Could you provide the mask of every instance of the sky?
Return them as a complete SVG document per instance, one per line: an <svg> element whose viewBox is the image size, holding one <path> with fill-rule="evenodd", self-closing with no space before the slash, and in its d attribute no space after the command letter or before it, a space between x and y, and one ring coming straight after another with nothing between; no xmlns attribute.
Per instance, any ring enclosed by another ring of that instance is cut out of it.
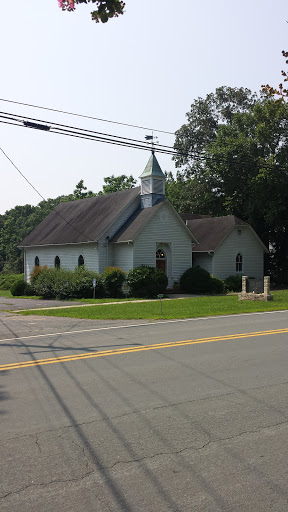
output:
<svg viewBox="0 0 288 512"><path fill-rule="evenodd" d="M0 86L0 111L39 119L141 140L154 129L161 144L173 146L174 132L184 124L192 102L199 97L204 97L220 86L245 87L258 92L262 84L278 85L281 80L281 70L286 67L281 51L288 50L288 23L287 0L278 0L274 4L269 0L243 0L239 2L207 0L203 2L192 0L126 0L125 14L104 24L92 22L90 15L93 4L79 4L73 13L62 12L56 0L2 0L0 14L1 73ZM97 192L102 189L104 177L125 174L138 178L148 161L149 152L136 149L126 148L0 123L0 170L1 176L0 199L0 215L17 205L38 204L41 198L4 155L3 151L44 198L51 198L72 193L77 183L82 179L90 191ZM18 105L3 100L15 101L150 128L145 130ZM170 156L159 154L157 158L163 170L175 172L174 164ZM156 133L156 129L166 131L172 134Z"/></svg>

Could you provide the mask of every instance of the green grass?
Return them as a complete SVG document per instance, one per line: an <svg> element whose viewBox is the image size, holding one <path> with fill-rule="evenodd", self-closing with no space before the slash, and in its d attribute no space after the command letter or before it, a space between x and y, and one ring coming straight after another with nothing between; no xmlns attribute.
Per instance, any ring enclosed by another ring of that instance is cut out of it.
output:
<svg viewBox="0 0 288 512"><path fill-rule="evenodd" d="M11 290L0 290L0 297L12 298L13 297L10 291Z"/></svg>
<svg viewBox="0 0 288 512"><path fill-rule="evenodd" d="M26 311L20 313L26 315L39 315L78 318L85 319L149 319L153 320L158 319L176 319L223 315L288 309L288 290L273 292L274 297L274 301L269 302L255 301L239 301L237 295L227 296L207 296L177 300L178 299L162 300L163 312L161 316L160 301L156 300L151 302L137 303L130 303L101 306L74 307L65 309L59 308L37 311Z"/></svg>

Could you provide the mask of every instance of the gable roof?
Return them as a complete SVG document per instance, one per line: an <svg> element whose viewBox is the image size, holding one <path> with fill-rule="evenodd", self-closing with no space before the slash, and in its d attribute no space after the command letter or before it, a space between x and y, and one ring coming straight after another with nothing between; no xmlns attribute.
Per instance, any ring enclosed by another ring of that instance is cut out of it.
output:
<svg viewBox="0 0 288 512"><path fill-rule="evenodd" d="M51 245L92 242L98 240L101 236L118 217L127 206L138 196L140 201L140 187L137 187L109 194L78 200L60 203L18 246L23 247L38 245Z"/></svg>
<svg viewBox="0 0 288 512"><path fill-rule="evenodd" d="M186 225L182 220L168 199L159 199L152 207L146 208L139 207L113 237L110 242L114 243L134 241L138 235L146 226L160 208L164 205L168 206L173 212L184 230L187 234L193 241L197 243L194 234L190 231Z"/></svg>
<svg viewBox="0 0 288 512"><path fill-rule="evenodd" d="M186 221L187 226L195 236L200 243L193 248L193 252L202 252L215 251L235 226L246 226L251 230L264 250L268 253L268 250L250 225L244 221L233 215L229 216L215 217L195 216L198 217ZM186 214L181 214L182 218Z"/></svg>

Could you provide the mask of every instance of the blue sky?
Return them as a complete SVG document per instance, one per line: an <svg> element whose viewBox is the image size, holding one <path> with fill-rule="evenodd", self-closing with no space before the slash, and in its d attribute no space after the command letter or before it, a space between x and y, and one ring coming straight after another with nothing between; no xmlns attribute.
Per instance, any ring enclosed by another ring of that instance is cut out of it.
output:
<svg viewBox="0 0 288 512"><path fill-rule="evenodd" d="M185 115L194 99L213 91L219 86L245 87L258 91L262 83L278 84L281 79L280 71L286 65L280 51L288 49L287 1L277 0L277 7L267 0L233 2L226 0L200 2L195 0L126 0L126 11L124 15L105 24L96 24L89 19L92 4L76 6L75 13L61 12L57 0L15 0L2 2L0 25L1 65L0 98L39 105L122 122L174 132L185 122ZM71 193L80 179L95 192L101 189L104 176L131 174L137 178L141 173L149 157L148 152L124 148L6 125L0 123L0 146L45 198ZM19 106L0 101L0 111L8 112L132 138L144 140L146 131ZM0 214L19 204L37 204L41 199L0 152L1 187L0 192ZM174 164L170 157L159 154L158 159L163 170L174 171ZM174 135L158 134L161 144L173 145Z"/></svg>

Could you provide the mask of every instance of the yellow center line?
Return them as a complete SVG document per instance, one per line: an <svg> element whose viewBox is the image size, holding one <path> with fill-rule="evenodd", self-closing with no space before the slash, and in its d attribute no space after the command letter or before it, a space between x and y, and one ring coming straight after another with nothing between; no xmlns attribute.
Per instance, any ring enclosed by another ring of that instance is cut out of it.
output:
<svg viewBox="0 0 288 512"><path fill-rule="evenodd" d="M100 357L104 357L112 355L118 355L151 350L177 347L181 346L213 342L216 341L220 341L240 339L253 337L266 336L274 334L279 334L288 333L288 328L283 329L279 329L246 333L218 336L205 338L193 339L171 342L166 342L155 344L133 347L125 347L118 349L112 349L99 351L87 352L79 354L48 358L0 365L0 371L31 367L41 365L73 361L84 359Z"/></svg>

